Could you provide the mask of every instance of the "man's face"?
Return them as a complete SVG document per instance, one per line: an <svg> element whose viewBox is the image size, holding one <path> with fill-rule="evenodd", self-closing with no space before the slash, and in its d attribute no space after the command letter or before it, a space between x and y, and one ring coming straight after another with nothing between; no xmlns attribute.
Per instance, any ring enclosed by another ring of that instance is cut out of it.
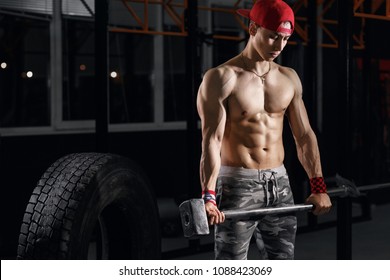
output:
<svg viewBox="0 0 390 280"><path fill-rule="evenodd" d="M286 45L291 35L292 34L277 32L263 28L253 23L255 25L249 27L252 28L251 33L253 36L255 47L258 52L262 58L268 61L273 60L278 57ZM281 24L282 27L290 29L291 27L290 22L285 22ZM256 28L255 32L253 28Z"/></svg>

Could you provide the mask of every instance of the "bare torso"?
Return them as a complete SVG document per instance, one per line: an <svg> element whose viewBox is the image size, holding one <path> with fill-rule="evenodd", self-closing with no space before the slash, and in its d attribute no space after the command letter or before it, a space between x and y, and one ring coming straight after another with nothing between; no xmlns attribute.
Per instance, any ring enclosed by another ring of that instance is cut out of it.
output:
<svg viewBox="0 0 390 280"><path fill-rule="evenodd" d="M222 143L221 156L221 165L236 166L247 168L263 169L277 167L283 163L284 157L284 151L282 137L284 119L284 115L290 103L294 96L294 87L292 82L286 74L287 69L275 63L271 62L271 70L267 75L264 84L260 78L251 72L235 66L240 58L238 57L219 67L226 67L232 73L231 82L232 90L225 103L225 108L227 112L226 124Z"/></svg>

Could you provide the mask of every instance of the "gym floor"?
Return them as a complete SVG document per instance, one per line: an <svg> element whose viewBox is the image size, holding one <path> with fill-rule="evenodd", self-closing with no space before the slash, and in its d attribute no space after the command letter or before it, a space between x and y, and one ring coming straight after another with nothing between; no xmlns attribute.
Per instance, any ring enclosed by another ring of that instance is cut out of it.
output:
<svg viewBox="0 0 390 280"><path fill-rule="evenodd" d="M352 228L352 260L390 260L390 203L385 204L371 204L371 219L362 219L353 223ZM333 260L337 259L336 244L336 227L332 226L317 230L302 232L298 232L296 240L296 246L295 259L300 260ZM189 244L188 240L181 236L163 238L162 243L162 247L163 257L170 259L191 259L196 260L209 259L213 259L213 242L212 233L208 236L202 237L198 240L202 249L195 253L190 253L184 248L188 248ZM335 205L330 214L325 217L318 219L318 224L330 223L336 220L337 205ZM352 212L352 216L356 218L360 217L362 213L362 208L360 203L353 203ZM305 228L307 214L303 213L298 213L298 228ZM252 242L247 259L258 259L256 247Z"/></svg>

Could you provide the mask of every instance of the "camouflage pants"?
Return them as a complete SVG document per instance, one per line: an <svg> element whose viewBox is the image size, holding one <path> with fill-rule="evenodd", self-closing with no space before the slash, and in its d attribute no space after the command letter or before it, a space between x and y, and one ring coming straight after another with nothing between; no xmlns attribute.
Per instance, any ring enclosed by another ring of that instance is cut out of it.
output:
<svg viewBox="0 0 390 280"><path fill-rule="evenodd" d="M297 223L295 215L288 214L286 215L270 215L243 220L235 220L227 219L224 223L215 226L215 259L247 259L248 248L252 237L256 238L256 244L262 259L294 259L294 247ZM221 210L230 210L235 209L246 210L257 209L263 207L285 206L294 204L293 195L290 187L288 175L283 165L277 168L266 170L247 169L241 168L222 166L217 183L217 201L218 205Z"/></svg>

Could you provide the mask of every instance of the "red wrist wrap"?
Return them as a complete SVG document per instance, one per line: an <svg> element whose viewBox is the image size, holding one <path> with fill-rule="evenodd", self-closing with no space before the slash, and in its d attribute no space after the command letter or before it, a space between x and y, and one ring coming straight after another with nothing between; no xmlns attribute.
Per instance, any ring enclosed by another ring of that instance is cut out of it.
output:
<svg viewBox="0 0 390 280"><path fill-rule="evenodd" d="M323 177L314 177L316 178L311 178L310 181L311 193L317 194L318 193L325 193L327 192L327 188Z"/></svg>
<svg viewBox="0 0 390 280"><path fill-rule="evenodd" d="M203 195L207 193L211 194L215 196L216 194L216 192L212 190L208 190L206 191L202 191L202 195Z"/></svg>
<svg viewBox="0 0 390 280"><path fill-rule="evenodd" d="M215 205L216 205L216 192L211 190L205 190L207 191L202 191L202 197L205 203L205 204L210 202L211 203Z"/></svg>

